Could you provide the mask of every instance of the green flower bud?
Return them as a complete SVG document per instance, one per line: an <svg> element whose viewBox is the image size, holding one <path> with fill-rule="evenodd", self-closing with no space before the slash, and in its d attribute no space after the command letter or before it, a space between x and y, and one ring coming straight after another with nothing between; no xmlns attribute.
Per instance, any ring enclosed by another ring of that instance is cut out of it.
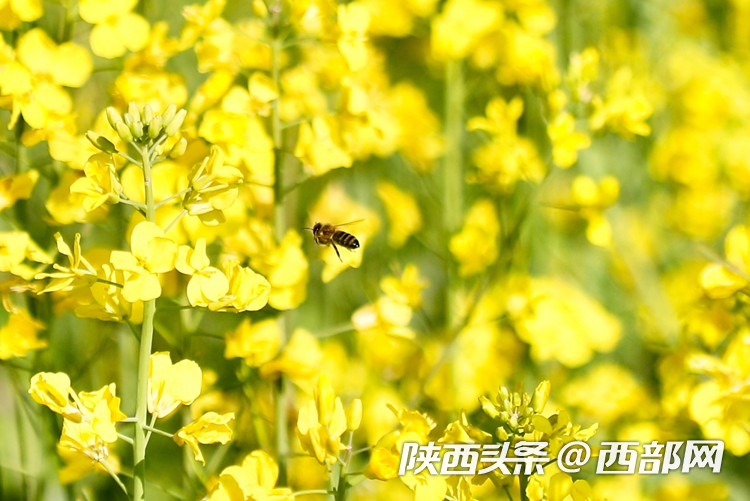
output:
<svg viewBox="0 0 750 501"><path fill-rule="evenodd" d="M112 129L116 129L116 124L123 121L123 119L119 112L113 107L107 107L105 113L109 124Z"/></svg>
<svg viewBox="0 0 750 501"><path fill-rule="evenodd" d="M153 118L154 118L154 114L152 108L148 104L143 107L143 108L141 112L141 121L146 124L150 123Z"/></svg>
<svg viewBox="0 0 750 501"><path fill-rule="evenodd" d="M144 131L143 130L143 123L138 120L133 123L130 127L130 129L134 137L140 139L143 135Z"/></svg>
<svg viewBox="0 0 750 501"><path fill-rule="evenodd" d="M130 114L134 121L139 120L140 118L140 113L138 107L135 102L130 101L128 105L128 114Z"/></svg>
<svg viewBox="0 0 750 501"><path fill-rule="evenodd" d="M159 136L163 128L162 123L162 115L158 115L153 117L148 124L148 134L150 138L155 139Z"/></svg>
<svg viewBox="0 0 750 501"><path fill-rule="evenodd" d="M162 122L164 127L168 126L174 118L177 110L175 104L170 104L162 114Z"/></svg>
<svg viewBox="0 0 750 501"><path fill-rule="evenodd" d="M120 138L126 143L132 143L134 139L130 129L124 122L120 122L116 124L116 130Z"/></svg>
<svg viewBox="0 0 750 501"><path fill-rule="evenodd" d="M98 149L106 153L114 153L116 149L113 143L106 138L92 131L87 131L85 135L91 144Z"/></svg>
<svg viewBox="0 0 750 501"><path fill-rule="evenodd" d="M131 127L135 121L133 117L130 113L125 113L123 116L123 120L125 124L127 127Z"/></svg>
<svg viewBox="0 0 750 501"><path fill-rule="evenodd" d="M185 153L187 145L187 140L183 137L173 146L168 155L169 158L173 159L177 158L181 156Z"/></svg>
<svg viewBox="0 0 750 501"><path fill-rule="evenodd" d="M173 120L166 127L165 131L168 136L172 136L178 133L183 123L187 113L185 109L181 109L175 116Z"/></svg>

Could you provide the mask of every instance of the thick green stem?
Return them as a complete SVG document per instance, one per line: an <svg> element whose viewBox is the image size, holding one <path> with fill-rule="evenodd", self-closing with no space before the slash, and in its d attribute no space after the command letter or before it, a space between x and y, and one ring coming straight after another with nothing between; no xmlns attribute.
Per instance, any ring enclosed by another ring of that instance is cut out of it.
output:
<svg viewBox="0 0 750 501"><path fill-rule="evenodd" d="M134 433L134 501L142 501L145 497L145 459L147 442L145 432L147 426L148 386L149 368L153 337L153 325L156 308L155 300L145 301L139 353L136 401L136 423ZM151 170L151 158L147 149L143 148L141 152L146 202L146 219L151 222L155 222L155 209Z"/></svg>
<svg viewBox="0 0 750 501"><path fill-rule="evenodd" d="M528 477L524 475L519 475L519 483L520 497L521 501L528 501L528 497L526 492L526 488L528 483Z"/></svg>
<svg viewBox="0 0 750 501"><path fill-rule="evenodd" d="M271 118L272 137L274 145L274 225L276 241L281 244L286 232L286 214L284 206L284 201L283 142L282 128L278 99L272 103ZM285 485L287 480L287 460L289 453L288 422L287 409L287 385L283 374L275 386L276 390L276 404L275 417L277 458L279 466L278 485ZM272 61L271 75L278 88L280 82L280 56L283 49L283 41L277 36L272 43ZM290 325L288 314L282 312L279 316L278 320L282 334L282 344L288 340Z"/></svg>
<svg viewBox="0 0 750 501"><path fill-rule="evenodd" d="M464 87L462 60L451 60L446 63L445 120L444 130L446 147L442 173L442 190L443 226L448 238L460 230L463 211L463 185L464 179L462 149L464 125L463 121ZM448 273L445 299L446 325L451 330L456 327L458 319L458 296L460 292L460 283L455 263L450 262L448 266Z"/></svg>

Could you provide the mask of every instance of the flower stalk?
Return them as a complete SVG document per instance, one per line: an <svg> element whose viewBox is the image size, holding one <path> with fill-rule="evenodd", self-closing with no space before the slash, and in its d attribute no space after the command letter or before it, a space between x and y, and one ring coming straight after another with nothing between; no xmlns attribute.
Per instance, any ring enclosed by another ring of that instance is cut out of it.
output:
<svg viewBox="0 0 750 501"><path fill-rule="evenodd" d="M145 433L148 428L147 419L149 367L154 331L153 325L156 308L155 300L145 301L139 353L136 399L136 422L134 434L134 500L139 501L145 498L145 459L147 442ZM152 162L151 153L146 147L139 148L141 156L141 166L143 170L146 205L146 221L155 222L155 208L151 169Z"/></svg>
<svg viewBox="0 0 750 501"><path fill-rule="evenodd" d="M463 119L463 108L465 97L462 60L456 59L447 61L445 71L446 86L445 93L445 123L444 127L445 143L445 154L442 169L442 185L443 227L446 234L446 241L460 229L463 210L463 186L464 178L462 152L461 150L464 126ZM448 268L447 284L445 299L446 325L451 332L456 326L458 321L458 297L460 293L460 284L455 263L450 262Z"/></svg>

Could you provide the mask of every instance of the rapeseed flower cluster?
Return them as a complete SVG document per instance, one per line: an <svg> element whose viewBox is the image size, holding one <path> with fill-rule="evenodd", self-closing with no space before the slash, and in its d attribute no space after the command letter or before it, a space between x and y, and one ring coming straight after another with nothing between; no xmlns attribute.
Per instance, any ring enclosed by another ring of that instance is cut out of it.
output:
<svg viewBox="0 0 750 501"><path fill-rule="evenodd" d="M544 0L258 0L243 3L203 0L179 8L149 0L0 1L0 395L8 396L0 407L1 499L29 498L44 492L63 498L206 499L214 501L294 499L460 501L724 500L737 497L750 453L748 296L750 292L750 149L749 8L740 0L717 7L701 1L678 0L667 5L609 0L592 5ZM573 441L589 442L595 457L601 440L658 441L724 439L728 456L712 481L699 475L603 477L590 466L571 474L556 464L561 447ZM511 457L519 441L549 442L545 474L440 476L426 471L397 475L405 444L508 444ZM334 227L328 242L315 223Z"/></svg>

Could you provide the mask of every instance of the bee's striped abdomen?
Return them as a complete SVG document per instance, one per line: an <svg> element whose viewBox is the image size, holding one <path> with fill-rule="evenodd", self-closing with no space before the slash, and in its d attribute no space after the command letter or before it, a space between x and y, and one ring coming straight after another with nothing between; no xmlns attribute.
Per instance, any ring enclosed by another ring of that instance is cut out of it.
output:
<svg viewBox="0 0 750 501"><path fill-rule="evenodd" d="M356 249L360 247L360 244L356 237L351 234L347 233L343 231L336 231L333 236L332 239L334 243L348 249Z"/></svg>

